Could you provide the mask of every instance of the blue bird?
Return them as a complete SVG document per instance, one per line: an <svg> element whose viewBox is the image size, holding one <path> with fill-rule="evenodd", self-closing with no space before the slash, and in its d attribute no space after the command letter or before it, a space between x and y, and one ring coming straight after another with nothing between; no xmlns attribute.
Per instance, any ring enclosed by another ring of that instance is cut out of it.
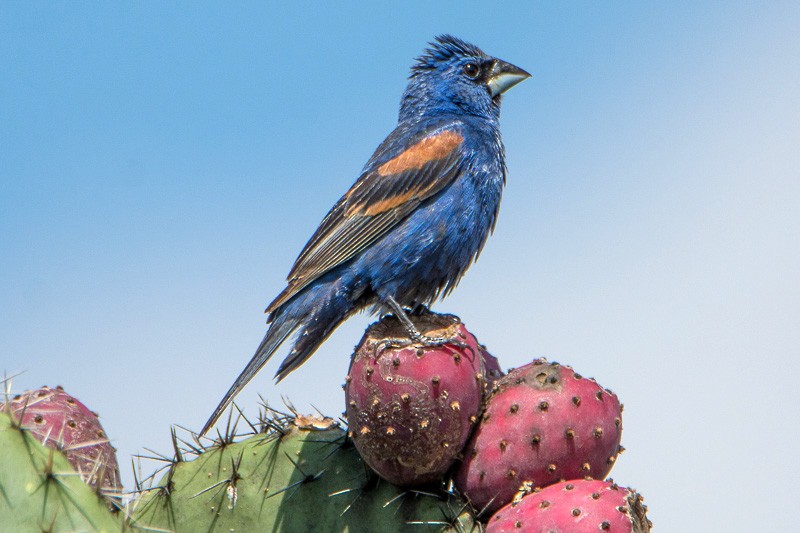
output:
<svg viewBox="0 0 800 533"><path fill-rule="evenodd" d="M207 433L234 397L240 392L291 334L296 333L293 346L275 374L278 382L306 361L342 321L365 308L394 313L408 330L410 338L427 345L440 344L447 339L426 337L417 330L403 309L428 304L452 291L470 264L477 258L496 221L506 174L505 156L498 125L502 93L530 76L525 70L487 55L476 46L449 35L441 35L417 58L401 101L398 124L366 164L357 181L330 210L297 259L288 277L288 285L267 308L269 329L251 360L230 388L200 433Z"/></svg>

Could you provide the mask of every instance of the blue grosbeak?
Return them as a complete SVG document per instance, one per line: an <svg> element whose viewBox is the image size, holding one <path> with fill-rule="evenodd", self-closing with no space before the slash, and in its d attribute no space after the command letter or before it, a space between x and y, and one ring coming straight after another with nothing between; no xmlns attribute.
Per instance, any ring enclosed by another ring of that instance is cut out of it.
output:
<svg viewBox="0 0 800 533"><path fill-rule="evenodd" d="M449 35L442 35L417 58L401 101L398 125L377 149L352 187L330 210L299 256L288 277L288 286L267 308L269 328L256 353L224 397L200 434L207 432L236 394L248 383L292 332L297 332L292 349L276 373L278 381L300 366L342 321L354 313L371 306L373 311L390 310L405 324L411 338L423 344L437 344L445 340L420 335L402 307L426 305L450 292L479 253L495 223L507 170L499 128L501 93L530 76L526 71L488 55L475 46Z"/></svg>

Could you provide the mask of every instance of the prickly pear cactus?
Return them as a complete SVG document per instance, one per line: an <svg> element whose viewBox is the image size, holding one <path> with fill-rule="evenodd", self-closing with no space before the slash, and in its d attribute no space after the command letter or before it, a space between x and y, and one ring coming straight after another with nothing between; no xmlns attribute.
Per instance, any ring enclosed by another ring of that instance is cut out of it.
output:
<svg viewBox="0 0 800 533"><path fill-rule="evenodd" d="M18 423L4 412L0 412L0 530L11 532L46 531L71 531L112 532L122 530L122 518L108 510L106 501L82 481L63 454L52 448L46 448L29 432L21 428Z"/></svg>
<svg viewBox="0 0 800 533"><path fill-rule="evenodd" d="M385 482L369 472L343 431L331 419L299 418L287 425L271 422L273 430L265 434L258 434L238 442L223 438L190 461L180 460L171 465L158 486L146 491L133 508L134 527L181 532L212 531L322 531L326 532L423 531L477 531L480 526L474 525L462 502L450 494L435 495L401 489Z"/></svg>

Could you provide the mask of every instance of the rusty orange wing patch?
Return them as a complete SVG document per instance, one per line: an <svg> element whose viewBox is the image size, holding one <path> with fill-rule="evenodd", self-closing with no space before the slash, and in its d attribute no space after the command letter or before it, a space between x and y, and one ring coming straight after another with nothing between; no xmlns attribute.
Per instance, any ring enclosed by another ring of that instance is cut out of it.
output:
<svg viewBox="0 0 800 533"><path fill-rule="evenodd" d="M451 127L425 136L397 155L381 163L378 152L373 159L379 159L372 168L365 171L359 179L329 212L298 258L288 278L288 286L266 309L271 313L324 273L356 256L404 219L423 202L450 184L464 170L464 156L459 149L464 139L460 132Z"/></svg>
<svg viewBox="0 0 800 533"><path fill-rule="evenodd" d="M446 157L464 141L460 133L452 130L445 130L435 135L423 139L397 156L378 167L377 172L380 176L385 176L422 168L426 164Z"/></svg>
<svg viewBox="0 0 800 533"><path fill-rule="evenodd" d="M440 175L450 158L463 141L463 137L459 132L452 130L443 130L416 143L401 153L378 167L372 176L358 184L366 187L354 187L348 194L350 201L347 212L348 216L358 215L373 216L395 208L415 198L423 199L441 188L443 175ZM363 194L365 188L369 188L370 194Z"/></svg>

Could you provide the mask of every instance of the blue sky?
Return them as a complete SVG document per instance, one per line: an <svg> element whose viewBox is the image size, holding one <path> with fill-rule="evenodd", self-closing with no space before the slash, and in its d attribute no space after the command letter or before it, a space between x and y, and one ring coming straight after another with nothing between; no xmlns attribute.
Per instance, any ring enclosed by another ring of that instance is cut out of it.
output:
<svg viewBox="0 0 800 533"><path fill-rule="evenodd" d="M263 308L281 289L292 262L329 207L348 188L375 147L393 127L410 62L435 34L451 32L531 72L535 77L507 93L501 119L510 173L497 230L455 293L435 309L458 314L508 368L542 355L569 365L616 391L625 405L623 444L628 448L611 474L643 492L659 531L781 531L793 502L793 468L800 431L798 374L800 298L800 62L800 7L794 2L725 2L425 3L409 2L393 7L347 3L302 8L270 3L159 3L5 2L0 10L0 370L16 374L15 390L59 384L98 412L119 451L125 481L131 486L130 455L145 447L168 451L170 423L199 428L250 356L264 332ZM254 414L259 393L277 406L285 395L301 410L343 411L342 383L351 351L371 317L359 316L342 326L304 367L274 387L275 360L236 401Z"/></svg>

